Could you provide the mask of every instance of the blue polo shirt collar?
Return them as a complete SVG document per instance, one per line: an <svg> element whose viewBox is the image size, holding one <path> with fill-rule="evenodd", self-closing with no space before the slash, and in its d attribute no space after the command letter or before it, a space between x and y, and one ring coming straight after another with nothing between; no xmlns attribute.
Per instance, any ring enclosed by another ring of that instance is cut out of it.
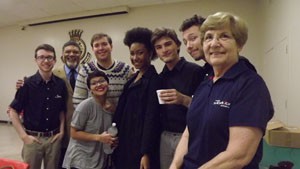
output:
<svg viewBox="0 0 300 169"><path fill-rule="evenodd" d="M224 76L220 78L222 79L233 79L235 78L244 72L250 69L245 65L246 64L240 61L239 61L231 67L224 75Z"/></svg>

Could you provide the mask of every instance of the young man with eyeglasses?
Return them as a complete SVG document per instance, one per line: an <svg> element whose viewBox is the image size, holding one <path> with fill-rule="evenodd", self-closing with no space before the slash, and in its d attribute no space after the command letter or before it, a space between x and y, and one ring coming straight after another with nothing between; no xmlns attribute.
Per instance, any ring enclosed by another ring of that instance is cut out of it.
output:
<svg viewBox="0 0 300 169"><path fill-rule="evenodd" d="M65 127L65 134L62 140L61 152L59 166L60 168L62 165L63 159L65 155L66 150L68 146L70 135L70 124L72 119L73 111L74 113L74 108L72 100L75 83L80 67L80 58L81 52L80 47L77 43L77 42L70 40L65 43L62 48L62 54L61 59L64 64L61 66L57 67L53 69L53 73L57 76L65 81L68 93L67 103L67 107ZM17 89L23 86L24 80L18 80L16 86ZM72 83L73 80L73 85Z"/></svg>
<svg viewBox="0 0 300 169"><path fill-rule="evenodd" d="M29 164L31 168L41 168L42 160L44 165L44 169L53 169L58 167L61 145L61 140L64 134L64 128L66 107L67 91L66 86L64 81L53 74L52 70L56 62L56 57L54 48L50 45L46 44L42 44L37 47L35 51L35 61L38 67L37 73L31 76L26 79L23 86L18 89L14 98L10 105L9 114L14 127L24 144L22 152L23 161ZM19 113L24 110L24 122L22 124L19 118Z"/></svg>

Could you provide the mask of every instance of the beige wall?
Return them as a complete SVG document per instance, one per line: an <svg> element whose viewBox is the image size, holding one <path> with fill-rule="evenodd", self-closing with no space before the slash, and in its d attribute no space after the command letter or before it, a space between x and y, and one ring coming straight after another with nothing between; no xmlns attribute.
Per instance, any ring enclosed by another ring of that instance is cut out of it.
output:
<svg viewBox="0 0 300 169"><path fill-rule="evenodd" d="M299 65L300 61L300 32L299 11L300 1L296 0L265 0L260 4L263 8L263 16L264 20L263 25L263 50L262 73L271 91L275 109L275 116L288 125L300 127L299 121L300 117L299 103L300 99L300 75L299 77L300 67Z"/></svg>
<svg viewBox="0 0 300 169"><path fill-rule="evenodd" d="M42 43L47 43L51 44L56 48L58 57L61 55L61 47L69 38L68 31L74 29L83 29L82 39L87 43L87 50L92 53L89 44L90 39L93 34L99 32L104 32L112 36L113 42L113 57L129 63L128 50L122 43L125 31L136 26L143 26L153 29L157 27L166 27L173 28L181 35L178 31L178 27L184 19L195 14L199 14L206 16L218 11L225 11L232 12L247 20L249 27L249 39L241 54L249 58L252 63L260 70L262 61L262 35L261 22L263 19L261 16L261 7L264 5L258 0L199 0L191 2L171 4L130 9L129 14L95 18L82 20L43 25L34 27L28 27L23 31L20 26L16 26L0 29L0 56L1 60L0 73L1 80L0 85L1 86L0 93L0 120L8 120L6 113L7 107L13 98L15 93L15 81L25 75L31 75L36 72L37 68L33 58L34 50L36 46ZM154 64L160 72L163 65L160 60L156 60ZM191 61L193 60L186 54L182 46L181 54ZM60 59L57 64L61 64Z"/></svg>

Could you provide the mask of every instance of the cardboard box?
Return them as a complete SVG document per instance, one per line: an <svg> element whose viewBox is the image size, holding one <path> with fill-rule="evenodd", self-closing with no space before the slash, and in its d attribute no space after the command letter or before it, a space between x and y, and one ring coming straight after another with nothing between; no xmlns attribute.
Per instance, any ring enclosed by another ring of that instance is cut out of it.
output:
<svg viewBox="0 0 300 169"><path fill-rule="evenodd" d="M271 119L268 123L266 129L267 131L275 129L281 128L285 126L284 123L283 123L279 120L275 119Z"/></svg>
<svg viewBox="0 0 300 169"><path fill-rule="evenodd" d="M271 145L274 145L271 143L271 139L272 141L273 139L272 140L270 134L271 132L271 130L278 129L284 127L284 125L281 121L273 119L271 119L268 123L266 127L266 130L264 138L267 143Z"/></svg>
<svg viewBox="0 0 300 169"><path fill-rule="evenodd" d="M272 120L268 123L267 127L264 139L265 139L267 143L273 146L287 147L294 148L300 148L300 128L296 127L293 127L285 126L281 121L277 120Z"/></svg>

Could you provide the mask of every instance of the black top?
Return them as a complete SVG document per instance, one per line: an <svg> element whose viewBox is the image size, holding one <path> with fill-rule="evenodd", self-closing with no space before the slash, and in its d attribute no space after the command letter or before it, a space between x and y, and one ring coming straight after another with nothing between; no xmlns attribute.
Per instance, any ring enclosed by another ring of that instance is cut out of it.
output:
<svg viewBox="0 0 300 169"><path fill-rule="evenodd" d="M119 130L118 135L119 143L114 153L115 162L117 169L139 169L141 157L147 153L150 157L150 164L151 168L159 168L159 162L158 164L159 157L158 155L160 130L159 125L160 113L159 108L160 108L156 94L156 90L161 88L161 84L160 79L153 65L145 73L139 81L135 82L136 74L125 84L123 92L120 97L116 111L113 120L116 123Z"/></svg>
<svg viewBox="0 0 300 169"><path fill-rule="evenodd" d="M171 72L165 65L161 74L160 75L162 79L162 89L175 89L180 92L186 95L191 96L193 95L195 90L203 79L205 75L204 69L195 63L187 62L182 56L180 60L176 65ZM163 130L174 132L182 133L186 126L186 118L187 108L182 105L174 105L166 104L162 106L162 111L161 109L162 119L162 124Z"/></svg>
<svg viewBox="0 0 300 169"><path fill-rule="evenodd" d="M14 109L19 113L24 109L24 127L29 130L44 132L53 130L60 127L59 113L62 111L66 112L66 107L67 91L65 83L63 80L52 74L51 80L46 83L42 78L38 71L36 74L26 79L23 86L16 92L15 97L10 106Z"/></svg>

